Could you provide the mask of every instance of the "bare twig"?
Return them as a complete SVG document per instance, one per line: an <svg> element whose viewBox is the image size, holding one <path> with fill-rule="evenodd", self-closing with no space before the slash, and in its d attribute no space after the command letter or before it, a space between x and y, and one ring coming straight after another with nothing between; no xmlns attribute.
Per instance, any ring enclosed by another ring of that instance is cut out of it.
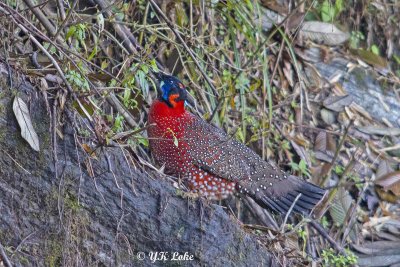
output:
<svg viewBox="0 0 400 267"><path fill-rule="evenodd" d="M118 133L111 137L110 139L113 140L117 140L125 138L127 138L136 134L144 131L151 127L152 127L157 124L150 124L146 126L139 129L134 130L130 130L125 132Z"/></svg>
<svg viewBox="0 0 400 267"><path fill-rule="evenodd" d="M355 224L357 207L359 207L360 201L361 203L362 198L361 196L363 195L365 191L368 187L368 183L365 183L362 190L359 191L357 198L357 202L353 205L351 209L348 213L348 217L349 217L348 221L347 226L344 231L342 239L342 244L343 246L346 239L354 225Z"/></svg>
<svg viewBox="0 0 400 267"><path fill-rule="evenodd" d="M12 69L9 63L9 57L7 47L5 40L3 40L3 45L5 56L5 60L7 67L9 82L10 88L13 88L12 71Z"/></svg>
<svg viewBox="0 0 400 267"><path fill-rule="evenodd" d="M318 223L316 221L312 220L311 219L310 224L324 239L325 239L331 244L334 249L341 253L345 255L344 250L332 237L330 237L326 230Z"/></svg>
<svg viewBox="0 0 400 267"><path fill-rule="evenodd" d="M64 4L62 0L57 0L57 5L61 19L64 20L65 20L66 14L65 16Z"/></svg>
<svg viewBox="0 0 400 267"><path fill-rule="evenodd" d="M0 255L3 262L6 267L12 267L12 265L5 252L4 248L0 242Z"/></svg>
<svg viewBox="0 0 400 267"><path fill-rule="evenodd" d="M125 29L126 27L127 26L123 25L116 23L117 24L113 24L114 29L118 35L123 41L123 43L125 47L130 53L135 54L139 51L141 50L133 36L129 33L129 31ZM109 17L113 15L109 8L113 6L112 4L108 5L107 5L106 1L102 0L95 0L95 1L99 6L106 17Z"/></svg>
<svg viewBox="0 0 400 267"><path fill-rule="evenodd" d="M76 100L79 106L85 114L87 118L91 121L92 121L92 119L90 115L77 97L71 86L67 80L63 72L59 66L57 62L51 55L42 45L29 31L25 26L21 24L12 16L13 19L16 24L24 33L28 35L32 42L47 56L54 66L65 84L67 88L69 93L73 96L74 100Z"/></svg>
<svg viewBox="0 0 400 267"><path fill-rule="evenodd" d="M38 54L36 51L34 52L33 52L30 58L31 58L31 61L33 65L36 69L43 69L43 66L39 63L37 58Z"/></svg>
<svg viewBox="0 0 400 267"><path fill-rule="evenodd" d="M343 136L340 142L332 160L330 164L329 169L326 173L326 174L323 178L321 185L324 186L327 180L330 176L330 174L335 163L339 155L340 149L341 149L348 134L349 129L351 128L354 122L354 119L351 119L348 125L345 129Z"/></svg>
<svg viewBox="0 0 400 267"><path fill-rule="evenodd" d="M1 148L0 149L0 150L6 154L15 164L27 173L27 174L32 175L32 173L27 170L24 168L23 168L22 164L18 163L8 152Z"/></svg>
<svg viewBox="0 0 400 267"><path fill-rule="evenodd" d="M284 226L285 226L288 219L294 207L298 200L302 195L303 194L299 193L291 205L285 216L283 223L281 224L280 231L283 232Z"/></svg>
<svg viewBox="0 0 400 267"><path fill-rule="evenodd" d="M110 94L110 95L106 97L107 102L119 112L125 119L129 125L129 126L133 127L137 127L138 125L133 117L131 113L130 114L117 98L114 94Z"/></svg>
<svg viewBox="0 0 400 267"><path fill-rule="evenodd" d="M210 87L213 92L214 96L219 97L219 95L216 89L211 80L204 71L197 59L191 50L186 44L182 37L181 36L176 30L173 24L162 11L154 1L155 0L149 0L157 14L161 16L168 26L178 39L180 43L181 43L196 65L204 78Z"/></svg>
<svg viewBox="0 0 400 267"><path fill-rule="evenodd" d="M65 18L65 13L64 14L64 18L59 28L54 36L55 39L57 39L60 34L60 33L63 29L65 25L73 13L74 10L78 1L76 0L74 0L74 1L71 8L69 9L68 13ZM62 1L58 1L56 2L61 2L61 6L62 5ZM63 9L62 12L64 12L65 11Z"/></svg>
<svg viewBox="0 0 400 267"><path fill-rule="evenodd" d="M56 30L56 29L53 25L43 13L41 9L37 7L29 0L23 0L25 3L35 15L39 20L43 26L44 26L51 36L55 36L57 31Z"/></svg>
<svg viewBox="0 0 400 267"><path fill-rule="evenodd" d="M279 228L278 224L277 223L274 219L269 213L269 212L265 210L258 205L249 197L246 197L245 196L244 201L246 205L258 218L264 225L275 230L278 230Z"/></svg>

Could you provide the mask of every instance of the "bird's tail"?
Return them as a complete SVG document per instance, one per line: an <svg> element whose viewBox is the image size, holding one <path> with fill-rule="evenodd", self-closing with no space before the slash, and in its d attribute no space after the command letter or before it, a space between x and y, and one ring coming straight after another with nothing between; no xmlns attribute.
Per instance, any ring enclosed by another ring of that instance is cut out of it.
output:
<svg viewBox="0 0 400 267"><path fill-rule="evenodd" d="M261 206L271 210L285 215L290 209L293 204L293 212L306 216L310 215L314 208L323 198L326 192L327 191L313 184L294 176L289 176L288 178L274 183L274 184L265 190L260 190L256 192L249 192L248 194Z"/></svg>

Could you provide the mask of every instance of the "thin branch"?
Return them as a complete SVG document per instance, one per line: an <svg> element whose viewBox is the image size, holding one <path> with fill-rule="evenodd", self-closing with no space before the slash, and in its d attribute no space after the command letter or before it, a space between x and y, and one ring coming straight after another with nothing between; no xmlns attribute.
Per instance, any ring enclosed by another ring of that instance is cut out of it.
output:
<svg viewBox="0 0 400 267"><path fill-rule="evenodd" d="M285 226L290 215L294 207L299 199L302 195L303 194L299 193L291 205L285 216L283 223L281 224L280 231L283 232L284 226Z"/></svg>
<svg viewBox="0 0 400 267"><path fill-rule="evenodd" d="M354 119L351 119L348 125L345 129L343 136L340 142L332 160L330 164L329 169L326 173L326 174L323 178L321 185L324 186L326 182L329 177L333 167L339 155L340 150L344 144L344 142L348 134L349 129L351 128L354 122Z"/></svg>
<svg viewBox="0 0 400 267"><path fill-rule="evenodd" d="M51 36L55 36L57 32L55 27L53 25L43 13L42 10L37 7L29 0L23 0L25 3L29 8L35 15L39 20L43 26L44 26Z"/></svg>
<svg viewBox="0 0 400 267"><path fill-rule="evenodd" d="M110 95L106 97L107 102L119 112L124 118L129 125L129 126L133 127L137 127L138 125L135 120L131 113L126 110L126 109L114 94L110 94Z"/></svg>
<svg viewBox="0 0 400 267"><path fill-rule="evenodd" d="M344 255L345 255L344 249L334 240L320 224L313 220L311 220L310 223L311 226L325 239L331 244L333 248Z"/></svg>
<svg viewBox="0 0 400 267"><path fill-rule="evenodd" d="M186 44L182 37L181 36L176 30L173 24L166 16L154 1L155 0L150 0L150 2L154 8L155 12L161 16L168 26L178 39L180 43L181 43L196 65L204 78L210 87L213 92L214 96L219 97L219 95L211 80L204 71L202 67L191 50Z"/></svg>
<svg viewBox="0 0 400 267"><path fill-rule="evenodd" d="M0 242L0 255L3 262L5 266L6 267L12 267L12 265L5 252L4 248Z"/></svg>
<svg viewBox="0 0 400 267"><path fill-rule="evenodd" d="M73 13L75 8L78 1L77 0L74 0L73 4L72 2L72 6L69 10L68 13L64 19L59 27L59 28L55 34L54 38L57 39L63 29L65 25L66 24ZM58 1L56 2L61 2L62 4L62 1ZM61 9L60 10L61 12ZM65 14L64 15L65 17Z"/></svg>
<svg viewBox="0 0 400 267"><path fill-rule="evenodd" d="M56 69L67 88L68 92L73 96L74 100L76 100L79 106L85 114L88 119L92 122L92 118L76 95L71 86L67 80L63 72L59 66L57 62L51 55L42 45L29 31L25 26L21 24L12 16L12 18L16 24L31 40L49 59L52 63L53 65Z"/></svg>
<svg viewBox="0 0 400 267"><path fill-rule="evenodd" d="M257 216L264 226L262 227L267 226L269 230L270 229L278 230L279 228L278 224L277 223L268 211L262 208L257 204L254 201L254 200L247 196L243 199L246 205L251 211L251 212Z"/></svg>
<svg viewBox="0 0 400 267"><path fill-rule="evenodd" d="M117 24L113 24L113 27L116 32L120 38L122 38L123 42L122 42L127 50L131 53L135 54L142 49L141 48L137 43L133 36L131 35L129 31L125 30L126 26L116 23ZM113 14L109 9L114 6L112 5L114 4L109 4L102 0L95 0L95 1L99 6L103 13L106 17L110 17L114 15Z"/></svg>

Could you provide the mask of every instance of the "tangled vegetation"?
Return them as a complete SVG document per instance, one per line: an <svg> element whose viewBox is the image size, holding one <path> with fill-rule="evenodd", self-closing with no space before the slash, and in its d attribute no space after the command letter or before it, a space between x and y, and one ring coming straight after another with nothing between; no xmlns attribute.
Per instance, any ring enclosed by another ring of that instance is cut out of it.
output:
<svg viewBox="0 0 400 267"><path fill-rule="evenodd" d="M149 105L156 97L157 82L152 72L162 71L178 76L189 89L191 111L213 123L252 148L266 160L277 162L281 168L330 189L329 196L318 211L319 222L328 229L334 243L340 248L346 247L346 253L336 255L324 238L316 237L314 230L300 227L281 227L279 232L272 223L261 229L244 226L260 234L263 245L271 247L281 263L307 264L313 261L329 266L349 266L358 262L354 252L363 257L362 243L372 242L377 237L388 240L379 235L380 231L399 237L391 227L400 228L392 222L398 219L399 175L398 120L379 120L354 97L350 102L345 98L351 94L345 89L343 76L321 74L337 56L348 60L348 74L357 67L368 69L379 80L386 96L399 99L400 70L399 7L394 1L370 1L366 3L358 1L241 1L237 0L215 1L186 0L182 1L73 1L45 1L40 3L29 0L6 0L0 4L1 42L8 64L29 76L48 99L56 102L58 124L63 124L63 112L67 109L75 112L83 118L77 126L82 147L88 154L94 156L102 146L121 146L129 149L143 166L154 165L148 150L146 117ZM357 77L361 84L367 80L368 73ZM382 100L383 110L394 109L386 107ZM258 217L257 223L267 223Z"/></svg>

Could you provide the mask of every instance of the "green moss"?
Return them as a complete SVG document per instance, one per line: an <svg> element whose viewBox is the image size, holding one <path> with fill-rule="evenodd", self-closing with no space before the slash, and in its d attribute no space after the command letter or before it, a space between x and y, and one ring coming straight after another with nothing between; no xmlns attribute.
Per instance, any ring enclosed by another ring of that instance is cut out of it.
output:
<svg viewBox="0 0 400 267"><path fill-rule="evenodd" d="M3 129L2 131L2 127L0 127L0 141L3 145L4 142L3 142L7 136L7 131ZM0 115L1 117L1 113Z"/></svg>
<svg viewBox="0 0 400 267"><path fill-rule="evenodd" d="M79 202L75 195L71 194L72 193L67 192L64 198L64 202L65 208L70 210L74 212L75 213L79 212L79 211L82 207Z"/></svg>
<svg viewBox="0 0 400 267"><path fill-rule="evenodd" d="M90 223L90 221L87 213L79 202L75 191L71 188L73 181L66 175L65 180L64 191L60 197L57 186L53 187L45 201L49 208L48 212L53 213L58 213L57 203L61 197L63 202L62 215L63 229L67 229L64 233L64 231L55 235L50 235L46 242L46 249L44 252L46 266L59 266L63 263L74 265L74 255L78 249L83 257L88 254L96 254L94 253L88 252L84 249L83 242L90 239L87 228ZM97 249L95 246L93 250Z"/></svg>
<svg viewBox="0 0 400 267"><path fill-rule="evenodd" d="M24 257L20 255L18 259L19 259L20 263L24 266L28 266L29 264L30 262L31 264L30 260L25 257Z"/></svg>
<svg viewBox="0 0 400 267"><path fill-rule="evenodd" d="M55 236L54 237L51 241L48 242L49 249L48 247L48 252L49 252L45 259L45 262L47 266L53 267L57 266L61 266L62 262L62 249L63 247L60 240Z"/></svg>

